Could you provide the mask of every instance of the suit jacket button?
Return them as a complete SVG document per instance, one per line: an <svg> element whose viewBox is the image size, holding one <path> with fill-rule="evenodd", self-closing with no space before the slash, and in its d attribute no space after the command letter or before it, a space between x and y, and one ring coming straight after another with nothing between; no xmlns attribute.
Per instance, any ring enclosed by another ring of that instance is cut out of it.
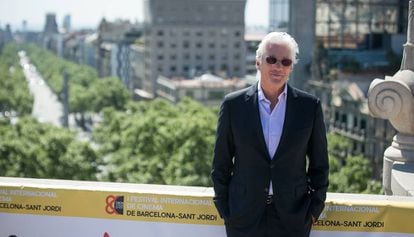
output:
<svg viewBox="0 0 414 237"><path fill-rule="evenodd" d="M270 167L272 170L275 166L272 164L271 166L270 164Z"/></svg>

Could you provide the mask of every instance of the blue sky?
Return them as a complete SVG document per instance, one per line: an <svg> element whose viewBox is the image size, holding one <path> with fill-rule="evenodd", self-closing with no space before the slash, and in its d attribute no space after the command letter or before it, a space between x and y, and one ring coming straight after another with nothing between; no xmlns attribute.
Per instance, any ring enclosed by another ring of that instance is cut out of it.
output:
<svg viewBox="0 0 414 237"><path fill-rule="evenodd" d="M92 27L97 26L101 18L105 16L109 21L118 18L142 21L142 4L143 0L0 0L0 27L3 28L8 23L12 25L14 31L21 28L23 19L28 22L28 28L37 30L43 28L46 13L51 12L56 13L58 25L61 27L64 15L70 14L72 19L72 27L78 28L87 26ZM256 25L267 26L268 12L268 0L247 0L245 24L249 26Z"/></svg>

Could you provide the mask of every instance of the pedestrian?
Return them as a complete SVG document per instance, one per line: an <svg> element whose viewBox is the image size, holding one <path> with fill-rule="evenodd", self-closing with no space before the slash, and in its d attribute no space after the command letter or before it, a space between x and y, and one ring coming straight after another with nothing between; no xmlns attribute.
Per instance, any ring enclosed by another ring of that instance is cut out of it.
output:
<svg viewBox="0 0 414 237"><path fill-rule="evenodd" d="M219 214L224 219L227 237L300 237L309 236L312 223L316 221L323 209L327 191L329 167L328 162L326 133L321 105L319 99L288 84L289 75L293 71L299 51L296 41L286 32L272 32L265 36L259 45L256 54L256 65L259 80L253 86L227 95L221 106L218 122L212 169L212 178L215 192L214 201Z"/></svg>

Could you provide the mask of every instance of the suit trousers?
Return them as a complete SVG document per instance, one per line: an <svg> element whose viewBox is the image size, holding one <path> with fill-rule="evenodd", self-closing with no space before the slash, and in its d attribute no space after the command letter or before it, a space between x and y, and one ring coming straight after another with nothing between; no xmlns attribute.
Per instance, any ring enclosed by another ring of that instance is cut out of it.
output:
<svg viewBox="0 0 414 237"><path fill-rule="evenodd" d="M279 215L273 203L270 204L267 204L264 213L261 218L252 226L244 228L234 227L226 225L226 229L227 237L309 237L312 224L311 226L311 219L306 225L303 233L292 233L290 230L293 228L286 228ZM294 228L295 229L303 229L303 226Z"/></svg>

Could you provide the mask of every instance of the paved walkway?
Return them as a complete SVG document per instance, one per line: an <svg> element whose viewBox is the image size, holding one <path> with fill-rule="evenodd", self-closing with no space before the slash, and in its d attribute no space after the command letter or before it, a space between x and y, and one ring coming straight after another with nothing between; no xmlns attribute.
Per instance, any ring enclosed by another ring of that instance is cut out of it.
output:
<svg viewBox="0 0 414 237"><path fill-rule="evenodd" d="M62 127L63 106L59 101L57 97L48 86L45 82L41 75L37 72L36 68L31 64L29 59L24 51L19 52L20 61L23 71L28 82L29 88L31 93L34 97L34 103L33 107L32 114L39 122L46 123L50 123L58 127Z"/></svg>

